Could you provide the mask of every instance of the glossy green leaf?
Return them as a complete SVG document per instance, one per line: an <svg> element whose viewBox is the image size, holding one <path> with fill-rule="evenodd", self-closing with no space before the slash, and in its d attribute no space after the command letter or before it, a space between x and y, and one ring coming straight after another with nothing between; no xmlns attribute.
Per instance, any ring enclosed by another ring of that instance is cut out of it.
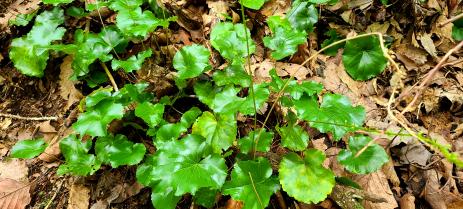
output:
<svg viewBox="0 0 463 209"><path fill-rule="evenodd" d="M303 128L296 124L292 123L282 127L277 127L278 132L281 137L281 145L294 151L302 151L306 149L308 145L309 137L307 133Z"/></svg>
<svg viewBox="0 0 463 209"><path fill-rule="evenodd" d="M116 1L111 1L109 5L109 8L115 11L133 10L136 9L142 5L144 1L142 0L114 0Z"/></svg>
<svg viewBox="0 0 463 209"><path fill-rule="evenodd" d="M57 27L64 23L64 18L63 9L55 8L52 10L43 12L37 16L34 25L29 33L25 36L13 39L9 53L9 56L17 69L23 74L28 76L41 77L43 76L49 56L49 50L47 49L53 41L60 40L65 32L64 27Z"/></svg>
<svg viewBox="0 0 463 209"><path fill-rule="evenodd" d="M218 87L214 88L211 83L203 83L197 82L194 87L194 90L199 100L205 104L210 108L216 113L229 114L233 114L237 112L241 108L242 104L246 101L246 98L237 97L237 93L241 90L230 85L223 87Z"/></svg>
<svg viewBox="0 0 463 209"><path fill-rule="evenodd" d="M227 168L225 164L225 160L216 154L212 154L210 147L202 137L195 135L189 135L181 140L172 141L165 144L155 153L153 157L137 169L137 180L143 184L157 187L152 189L156 196L162 196L174 191L173 195L178 197L186 193L195 194L199 189L203 188L220 189L225 181L227 174Z"/></svg>
<svg viewBox="0 0 463 209"><path fill-rule="evenodd" d="M252 131L246 136L238 140L239 147L241 152L246 154L252 152L252 150L263 152L267 152L270 151L270 146L274 136L273 132L262 131L262 132L257 142L257 138L261 129L259 129L255 131Z"/></svg>
<svg viewBox="0 0 463 209"><path fill-rule="evenodd" d="M253 86L253 90L252 92L249 88L248 93L249 95L247 96L241 105L239 111L241 113L244 115L253 115L262 108L265 103L268 99L270 95L270 92L268 88L268 84L267 83L263 83L261 84L254 84ZM255 111L254 104L254 100L256 105L256 109Z"/></svg>
<svg viewBox="0 0 463 209"><path fill-rule="evenodd" d="M237 125L236 118L232 115L214 114L210 112L204 112L196 121L193 125L192 130L192 134L197 134L204 137L215 153L220 153L225 150L232 146L233 142L236 138L237 130Z"/></svg>
<svg viewBox="0 0 463 209"><path fill-rule="evenodd" d="M145 59L151 57L152 53L152 49L148 49L139 53L138 55L134 55L130 57L126 60L121 60L113 59L111 65L113 70L118 70L116 69L122 68L125 72L130 73L130 72L139 70L142 66Z"/></svg>
<svg viewBox="0 0 463 209"><path fill-rule="evenodd" d="M463 39L463 18L461 18L453 22L452 33L452 38L456 41L462 41Z"/></svg>
<svg viewBox="0 0 463 209"><path fill-rule="evenodd" d="M158 26L167 27L170 21L174 21L176 20L175 16L165 20L156 18L151 11L142 11L141 7L132 8L128 7L123 9L120 9L116 17L116 26L126 35L130 37L139 38L146 38L149 32L153 32Z"/></svg>
<svg viewBox="0 0 463 209"><path fill-rule="evenodd" d="M305 94L309 96L315 95L321 92L323 88L323 85L319 83L311 81L302 81L302 83L299 83L295 80L291 80L288 84L284 90L287 93L294 99L298 100L299 99ZM270 75L272 79L272 82L270 83L270 87L273 92L277 93L281 91L287 81L287 79L283 79L278 76L275 69L270 70Z"/></svg>
<svg viewBox="0 0 463 209"><path fill-rule="evenodd" d="M86 33L79 29L75 31L74 38L74 43L67 45L63 45L58 48L53 48L56 50L60 50L65 52L69 54L73 54L74 58L71 65L73 70L73 74L72 78L75 79L79 77L87 75L90 71L89 66L97 60L104 62L111 60L113 57L110 53L114 49L120 47L124 48L128 41L123 37L121 32L114 27L107 27L98 34L92 33Z"/></svg>
<svg viewBox="0 0 463 209"><path fill-rule="evenodd" d="M73 2L73 0L43 0L41 1L45 4L53 4L55 6L61 4L67 4Z"/></svg>
<svg viewBox="0 0 463 209"><path fill-rule="evenodd" d="M146 149L144 145L140 143L134 143L128 140L126 136L122 135L118 135L114 136L110 135L111 136L99 137L97 140L95 146L95 151L98 158L101 162L110 163L113 168L116 168L122 165L135 165L139 163L143 160Z"/></svg>
<svg viewBox="0 0 463 209"><path fill-rule="evenodd" d="M253 54L256 48L255 44L250 35L249 29L242 24L235 24L228 22L220 22L215 25L211 32L210 37L210 41L213 47L218 50L221 55L231 63L243 63L245 58L248 54L247 44L246 40L248 40L249 48L249 54Z"/></svg>
<svg viewBox="0 0 463 209"><path fill-rule="evenodd" d="M96 105L92 110L84 113L79 116L77 121L73 125L74 130L81 135L100 136L105 136L107 133L107 125L115 119L120 119L123 117L124 111L123 105L116 103L112 100L104 100Z"/></svg>
<svg viewBox="0 0 463 209"><path fill-rule="evenodd" d="M27 14L19 14L13 19L8 20L8 23L11 27L12 25L19 26L27 26L32 19L36 16L38 10L36 10L32 12Z"/></svg>
<svg viewBox="0 0 463 209"><path fill-rule="evenodd" d="M209 62L210 53L208 49L202 45L193 44L193 45L184 47L178 51L175 55L173 60L173 64L174 68L178 71L178 79L185 79L192 78L196 77L200 75L205 71L211 69Z"/></svg>
<svg viewBox="0 0 463 209"><path fill-rule="evenodd" d="M96 158L93 154L88 154L88 152L92 146L92 140L88 140L84 142L79 139L74 135L70 135L60 141L60 149L65 159L65 163L60 166L57 171L58 175L68 174L68 173L81 176L91 175L95 173L99 169L101 164Z"/></svg>
<svg viewBox="0 0 463 209"><path fill-rule="evenodd" d="M313 31L314 26L318 21L318 14L317 9L314 5L304 1L295 1L292 6L291 10L287 13L286 17L289 21L291 23L292 27L299 31L306 31L310 32Z"/></svg>
<svg viewBox="0 0 463 209"><path fill-rule="evenodd" d="M271 195L279 189L279 186L277 178L272 176L272 168L266 158L259 158L256 160L244 161L240 161L235 164L231 174L231 180L226 182L223 187L223 193L227 195L231 195L232 199L242 201L244 205L243 209L257 209L266 208L269 202Z"/></svg>
<svg viewBox="0 0 463 209"><path fill-rule="evenodd" d="M332 133L335 140L338 140L348 132L352 132L358 130L363 125L366 113L364 108L361 106L353 106L347 97L336 94L325 94L323 97L323 101L319 108L316 101L311 98L304 99L295 103L297 111L300 117L309 122L310 126L316 128L323 133Z"/></svg>
<svg viewBox="0 0 463 209"><path fill-rule="evenodd" d="M156 146L161 146L163 142L164 143L170 141L175 140L179 138L181 134L185 133L190 128L197 118L202 113L200 109L196 107L194 107L189 110L183 114L179 122L174 124L165 124L160 127L157 131L156 133L155 142L154 142Z"/></svg>
<svg viewBox="0 0 463 209"><path fill-rule="evenodd" d="M137 105L135 109L135 114L136 116L141 118L147 123L149 127L153 128L159 124L162 121L164 112L164 105L160 104L153 104L149 102L144 102L142 103Z"/></svg>
<svg viewBox="0 0 463 209"><path fill-rule="evenodd" d="M388 156L384 149L379 145L375 143L369 144L372 140L371 137L359 135L349 137L348 145L348 149L344 149L339 152L337 158L340 163L345 166L345 168L351 172L359 174L366 174L374 172L381 168L384 164L388 162L389 160Z"/></svg>
<svg viewBox="0 0 463 209"><path fill-rule="evenodd" d="M217 198L218 194L218 190L216 189L202 188L197 191L194 197L194 202L206 208L212 208L216 203Z"/></svg>
<svg viewBox="0 0 463 209"><path fill-rule="evenodd" d="M325 159L324 155L320 150L311 149L304 152L304 159L300 158L296 153L290 153L284 156L280 164L279 173L279 177L283 190L287 192L289 196L293 197L297 200L308 204L322 202L330 194L335 184L335 177L332 171L323 167L322 163Z"/></svg>
<svg viewBox="0 0 463 209"><path fill-rule="evenodd" d="M272 36L263 38L264 45L269 48L273 50L272 54L271 54L274 59L279 60L292 55L298 50L298 46L306 42L307 38L307 33L304 31L300 31L293 29L289 21L279 16L272 16L267 19L267 22L272 32Z"/></svg>
<svg viewBox="0 0 463 209"><path fill-rule="evenodd" d="M373 36L367 36L350 40L346 42L342 57L344 66L346 70L353 79L358 80L367 80L376 76L383 72L386 66L388 61L384 54L380 44L379 37L371 35Z"/></svg>
<svg viewBox="0 0 463 209"><path fill-rule="evenodd" d="M29 159L33 158L39 155L44 152L47 146L48 146L43 139L33 139L29 140L23 140L19 141L11 148L11 152L10 157L16 158Z"/></svg>
<svg viewBox="0 0 463 209"><path fill-rule="evenodd" d="M88 15L88 13L86 13L84 9L79 7L74 6L70 6L72 7L67 8L65 12L66 15L78 18L80 18L84 17Z"/></svg>
<svg viewBox="0 0 463 209"><path fill-rule="evenodd" d="M213 79L215 83L215 85L219 86L223 86L231 84L236 85L238 85L242 87L249 87L251 82L250 81L251 77L245 70L241 64L237 64L228 66L223 70L219 70L215 71L213 75Z"/></svg>
<svg viewBox="0 0 463 209"><path fill-rule="evenodd" d="M118 101L120 103L124 105L128 105L134 102L141 103L145 102L146 101L152 101L154 98L153 94L149 93L150 92L145 92L145 89L150 85L147 83L143 82L139 82L135 84L127 84L121 89L117 92L116 92L114 96Z"/></svg>
<svg viewBox="0 0 463 209"><path fill-rule="evenodd" d="M266 1L267 0L240 0L240 2L243 6L251 9L258 10L263 6Z"/></svg>

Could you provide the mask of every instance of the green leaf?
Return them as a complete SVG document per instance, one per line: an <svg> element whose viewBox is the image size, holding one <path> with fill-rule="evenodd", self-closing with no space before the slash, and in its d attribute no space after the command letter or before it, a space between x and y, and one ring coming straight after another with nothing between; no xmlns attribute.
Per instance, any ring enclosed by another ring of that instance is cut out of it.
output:
<svg viewBox="0 0 463 209"><path fill-rule="evenodd" d="M146 149L144 145L140 143L135 144L127 139L127 137L121 134L114 136L99 137L96 142L95 147L95 151L98 159L102 162L110 163L113 168L116 168L122 165L135 165L141 162L143 159Z"/></svg>
<svg viewBox="0 0 463 209"><path fill-rule="evenodd" d="M225 164L225 160L218 155L210 152L211 148L202 137L195 135L190 135L178 141L168 142L157 151L152 158L139 167L137 171L137 178L141 184L155 186L159 189L153 189L155 194L161 196L173 191L175 196L180 196L187 193L194 195L199 189L203 188L220 189L225 181L227 174L227 168Z"/></svg>
<svg viewBox="0 0 463 209"><path fill-rule="evenodd" d="M43 3L46 4L54 4L52 5L56 6L60 4L67 4L73 2L73 0L43 0Z"/></svg>
<svg viewBox="0 0 463 209"><path fill-rule="evenodd" d="M294 151L302 151L306 149L308 145L308 143L309 137L307 133L303 128L298 125L294 123L291 123L283 127L277 127L278 132L281 137L281 145Z"/></svg>
<svg viewBox="0 0 463 209"><path fill-rule="evenodd" d="M256 48L255 44L250 35L250 32L248 28L242 24L235 24L228 22L218 22L214 27L211 32L210 37L210 41L213 47L218 50L221 55L231 63L243 63L245 59L242 59L248 55L247 41L248 39L249 45L249 55L253 53Z"/></svg>
<svg viewBox="0 0 463 209"><path fill-rule="evenodd" d="M323 101L319 108L316 101L311 98L300 99L302 101L294 102L299 116L309 122L310 126L316 128L323 133L332 133L335 140L338 140L348 132L352 132L358 130L363 125L366 113L362 106L353 106L347 97L336 94L325 94L323 97Z"/></svg>
<svg viewBox="0 0 463 209"><path fill-rule="evenodd" d="M167 27L170 21L175 21L177 17L171 17L165 20L156 18L151 11L142 11L141 7L132 8L127 6L126 8L120 9L116 17L116 26L126 35L130 37L139 38L146 38L149 33L154 31L158 26Z"/></svg>
<svg viewBox="0 0 463 209"><path fill-rule="evenodd" d="M353 79L358 80L367 80L376 76L380 74L384 70L386 66L388 61L384 55L378 36L367 36L350 40L346 42L342 57L344 66L346 70Z"/></svg>
<svg viewBox="0 0 463 209"><path fill-rule="evenodd" d="M126 60L118 60L116 59L112 60L112 69L115 70L122 68L125 72L130 73L130 72L139 70L142 66L145 59L151 57L152 53L152 49L148 49L139 53L138 55L134 55L130 57Z"/></svg>
<svg viewBox="0 0 463 209"><path fill-rule="evenodd" d="M162 121L164 112L164 105L160 104L153 104L149 102L144 102L142 103L137 105L135 109L135 114L136 116L141 118L147 123L149 127L153 128L159 124Z"/></svg>
<svg viewBox="0 0 463 209"><path fill-rule="evenodd" d="M315 95L319 93L323 90L323 85L319 83L311 81L302 81L302 83L299 83L295 80L291 80L288 84L284 90L284 91L290 95L293 99L298 100L305 94L309 96ZM272 77L272 81L270 85L272 91L277 93L281 91L287 81L287 79L281 79L277 74L275 69L270 70L270 76Z"/></svg>
<svg viewBox="0 0 463 209"><path fill-rule="evenodd" d="M269 202L271 195L279 189L279 186L277 178L272 176L272 169L267 159L263 158L258 158L257 160L245 161L240 161L235 164L231 174L231 180L226 182L223 188L223 193L227 195L231 195L232 199L242 201L244 205L243 209L257 209L266 208Z"/></svg>
<svg viewBox="0 0 463 209"><path fill-rule="evenodd" d="M257 142L257 138L261 129L257 129L259 130L252 131L246 136L238 140L239 147L241 152L246 154L251 152L254 148L255 145L255 151L266 152L270 151L270 146L272 141L274 137L274 133L272 132L267 132L266 130L262 131L258 141Z"/></svg>
<svg viewBox="0 0 463 209"><path fill-rule="evenodd" d="M307 38L307 32L303 31L296 30L291 27L290 23L287 19L283 19L279 16L272 16L267 19L267 22L272 32L273 33L271 37L264 37L263 40L265 46L273 50L272 54L271 54L274 59L279 60L292 55L298 50L298 46L306 42Z"/></svg>
<svg viewBox="0 0 463 209"><path fill-rule="evenodd" d="M39 155L44 152L48 145L46 144L44 140L40 138L40 139L23 140L19 141L12 147L10 157L16 158L29 159L33 158Z"/></svg>
<svg viewBox="0 0 463 209"><path fill-rule="evenodd" d="M63 10L55 7L53 10L44 12L38 15L34 25L29 33L25 36L19 38L13 39L9 53L9 56L13 62L15 67L23 74L28 76L41 77L43 76L49 56L49 51L47 48L53 41L60 40L65 33L65 29L58 26L64 23L64 17Z"/></svg>
<svg viewBox="0 0 463 209"><path fill-rule="evenodd" d="M84 17L88 15L88 13L86 13L84 9L79 7L74 6L70 6L72 7L67 8L65 12L66 15L78 18L80 18Z"/></svg>
<svg viewBox="0 0 463 209"><path fill-rule="evenodd" d="M325 159L324 155L320 150L311 149L304 152L304 159L302 159L295 153L290 153L283 157L283 159L280 164L279 173L279 177L283 190L287 192L289 196L293 197L297 200L308 204L321 202L330 194L335 184L335 177L332 171L323 167L322 163Z"/></svg>
<svg viewBox="0 0 463 209"><path fill-rule="evenodd" d="M192 130L192 134L197 134L204 137L209 145L211 145L215 153L220 153L225 150L232 146L233 142L236 138L237 130L237 125L235 117L232 115L214 114L210 112L204 112L196 121L193 125Z"/></svg>
<svg viewBox="0 0 463 209"><path fill-rule="evenodd" d="M240 2L243 6L251 9L258 10L263 6L266 1L267 0L240 0Z"/></svg>
<svg viewBox="0 0 463 209"><path fill-rule="evenodd" d="M61 175L69 173L75 175L84 176L93 174L99 169L101 164L96 158L93 154L88 154L88 152L92 146L92 140L88 140L83 142L74 135L69 135L69 136L60 141L60 149L65 159L65 163L60 166L57 171L58 175Z"/></svg>
<svg viewBox="0 0 463 209"><path fill-rule="evenodd" d="M201 45L193 44L194 45L184 47L178 51L175 55L173 60L173 64L174 68L178 71L178 79L185 79L192 78L196 77L200 75L205 71L211 69L211 65L209 63L209 59L210 53L208 49Z"/></svg>
<svg viewBox="0 0 463 209"><path fill-rule="evenodd" d="M321 47L323 48L337 41L341 40L341 36L340 38L338 34L335 29L330 29L329 31L325 32L325 35L329 37L329 39L326 39L322 42ZM339 43L341 44L337 44L325 50L324 53L331 56L335 56L340 48L344 47L344 43Z"/></svg>
<svg viewBox="0 0 463 209"><path fill-rule="evenodd" d="M148 83L142 82L138 82L140 83L132 84L127 84L121 89L117 92L115 93L114 97L117 98L118 102L119 102L124 105L128 105L134 102L141 103L153 100L154 98L153 94L146 92L144 92L145 90L149 85Z"/></svg>
<svg viewBox="0 0 463 209"><path fill-rule="evenodd" d="M115 119L122 119L124 112L124 108L120 103L116 103L112 100L104 100L93 107L93 109L84 113L79 116L77 121L73 125L74 130L80 134L81 136L85 135L96 136L105 136L107 133L107 125Z"/></svg>
<svg viewBox="0 0 463 209"><path fill-rule="evenodd" d="M347 151L346 149L341 150L337 157L338 161L345 166L345 168L351 172L359 174L366 174L374 172L381 168L383 165L389 161L388 155L382 147L376 143L370 144L372 140L370 137L359 135L349 137L348 147ZM358 155L359 151L362 153Z"/></svg>
<svg viewBox="0 0 463 209"><path fill-rule="evenodd" d="M194 90L199 100L205 104L215 112L215 113L230 114L236 113L240 109L242 105L246 100L246 98L237 97L237 93L241 90L230 85L223 87L218 87L214 88L211 83L203 83L197 82L194 87Z"/></svg>
<svg viewBox="0 0 463 209"><path fill-rule="evenodd" d="M203 188L197 191L194 197L194 201L195 203L207 208L212 208L216 203L218 192L219 191L215 189Z"/></svg>
<svg viewBox="0 0 463 209"><path fill-rule="evenodd" d="M115 11L133 10L136 9L142 5L144 1L142 0L114 0L116 1L111 1L109 8L110 8Z"/></svg>
<svg viewBox="0 0 463 209"><path fill-rule="evenodd" d="M163 144L162 143L175 140L179 138L181 134L187 132L188 128L190 128L197 118L202 113L200 109L196 107L194 107L189 110L183 114L179 122L174 124L167 124L163 125L157 130L156 135L155 145L159 147Z"/></svg>
<svg viewBox="0 0 463 209"><path fill-rule="evenodd" d="M71 65L74 73L72 77L74 80L78 77L84 76L89 73L89 66L97 60L104 62L111 60L113 58L111 54L109 54L113 49L124 48L127 44L127 40L123 37L121 32L114 27L107 27L98 34L92 33L86 33L79 29L75 31L74 38L74 43L69 45L65 45L54 49L63 51L69 54L73 54L74 58Z"/></svg>
<svg viewBox="0 0 463 209"><path fill-rule="evenodd" d="M269 97L270 93L267 83L263 83L261 84L254 84L253 87L253 91L249 90L248 89L249 94L245 99L241 105L239 111L244 115L253 115L262 108L265 103ZM255 101L257 110L254 109L254 99ZM255 96L253 98L253 92Z"/></svg>
<svg viewBox="0 0 463 209"><path fill-rule="evenodd" d="M223 86L231 84L236 85L238 85L242 87L249 87L251 82L250 81L251 77L245 70L241 64L237 64L228 66L223 70L219 70L215 71L213 75L213 79L215 83L215 85L219 86Z"/></svg>
<svg viewBox="0 0 463 209"><path fill-rule="evenodd" d="M453 22L452 33L452 38L456 41L462 41L463 39L463 18L461 18Z"/></svg>
<svg viewBox="0 0 463 209"><path fill-rule="evenodd" d="M27 26L32 19L36 16L38 10L36 10L31 13L27 14L18 14L14 19L10 19L8 22L8 23L11 27L12 25L19 26Z"/></svg>
<svg viewBox="0 0 463 209"><path fill-rule="evenodd" d="M299 1L295 1L292 6L291 10L287 13L286 17L289 21L291 23L292 27L299 31L305 31L312 32L315 24L318 22L318 14L317 9L314 5L309 3L310 2Z"/></svg>

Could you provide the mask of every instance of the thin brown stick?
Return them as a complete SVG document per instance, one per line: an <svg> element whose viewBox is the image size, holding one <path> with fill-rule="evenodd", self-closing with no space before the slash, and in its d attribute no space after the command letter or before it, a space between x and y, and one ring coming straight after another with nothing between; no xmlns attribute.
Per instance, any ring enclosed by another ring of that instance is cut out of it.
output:
<svg viewBox="0 0 463 209"><path fill-rule="evenodd" d="M118 87L111 73L108 68L104 62L100 62L102 67L103 67L103 68L109 79L115 91L119 91Z"/></svg>
<svg viewBox="0 0 463 209"><path fill-rule="evenodd" d="M427 87L434 76L442 67L451 55L455 52L459 50L463 47L463 41L460 42L460 43L446 53L442 59L439 62L433 69L429 71L424 79L418 87L418 89L412 101L407 105L405 109L401 112L402 114L408 111L416 102L421 95L425 87ZM410 90L403 93L402 94L399 98L402 98L406 96L411 92L413 88L410 89Z"/></svg>
<svg viewBox="0 0 463 209"><path fill-rule="evenodd" d="M44 209L48 209L56 197L57 195L60 191L64 182L64 180L62 180L59 185L56 191L52 197L49 201L48 203Z"/></svg>
<svg viewBox="0 0 463 209"><path fill-rule="evenodd" d="M463 13L460 14L449 19L440 23L439 22L439 27L441 27L445 26L445 25L455 21L461 18L463 18Z"/></svg>
<svg viewBox="0 0 463 209"><path fill-rule="evenodd" d="M54 116L46 117L26 117L17 115L2 113L0 113L0 117L7 118L17 119L22 120L37 121L41 121L54 120L54 121L58 120L58 117Z"/></svg>

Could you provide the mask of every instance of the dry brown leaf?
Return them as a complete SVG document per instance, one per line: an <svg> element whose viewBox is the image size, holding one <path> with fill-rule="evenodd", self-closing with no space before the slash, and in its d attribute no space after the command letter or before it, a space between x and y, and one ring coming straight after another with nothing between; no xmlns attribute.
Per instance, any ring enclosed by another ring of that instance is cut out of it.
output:
<svg viewBox="0 0 463 209"><path fill-rule="evenodd" d="M414 198L413 194L408 193L404 195L403 195L400 200L400 208L403 209L415 209L415 196Z"/></svg>
<svg viewBox="0 0 463 209"><path fill-rule="evenodd" d="M1 14L0 17L0 31L7 31L8 26L8 22L10 19L14 19L18 14L26 14L30 13L39 8L39 4L41 3L41 0L34 0L28 1L20 0L16 0L15 3L11 4L5 13Z"/></svg>
<svg viewBox="0 0 463 209"><path fill-rule="evenodd" d="M284 15L289 9L291 5L291 0L271 0L267 2L266 2L260 11L261 13L262 14L268 17L271 16L275 15L284 16Z"/></svg>
<svg viewBox="0 0 463 209"><path fill-rule="evenodd" d="M16 180L17 181L26 182L28 178L28 168L26 165L25 160L15 159L6 159L8 160L1 161L0 164L0 178L4 178Z"/></svg>
<svg viewBox="0 0 463 209"><path fill-rule="evenodd" d="M89 207L89 203L90 197L89 192L90 194L90 189L85 186L81 184L73 183L69 190L68 208L71 209L88 209Z"/></svg>
<svg viewBox="0 0 463 209"><path fill-rule="evenodd" d="M442 177L439 173L434 170L428 170L425 172L426 184L424 191L424 196L426 200L431 206L434 209L459 209L463 208L463 200L461 195L457 195L450 192L447 187L442 188L440 182Z"/></svg>
<svg viewBox="0 0 463 209"><path fill-rule="evenodd" d="M12 179L6 178L0 178L0 209L25 209L28 204L30 203L31 199L29 191L30 187L29 184L20 182Z"/></svg>
<svg viewBox="0 0 463 209"><path fill-rule="evenodd" d="M433 35L431 34L425 33L421 35L419 40L423 47L431 56L435 57L437 56L437 52L436 48L434 44L434 42L431 37Z"/></svg>
<svg viewBox="0 0 463 209"><path fill-rule="evenodd" d="M398 207L398 204L394 197L389 185L387 178L383 172L380 170L376 172L366 175L354 175L353 180L357 182L364 190L366 192L374 194L387 201L383 203L373 203L365 200L365 209L394 209Z"/></svg>
<svg viewBox="0 0 463 209"><path fill-rule="evenodd" d="M65 106L63 111L65 112L75 103L81 101L79 100L83 98L83 96L80 91L76 89L74 85L76 83L70 79L69 79L73 73L72 69L71 64L73 60L72 56L68 56L64 58L63 62L60 67L61 71L59 76L60 80L59 83L60 95L63 99L67 100L66 106Z"/></svg>
<svg viewBox="0 0 463 209"><path fill-rule="evenodd" d="M405 164L415 163L422 166L425 166L432 155L432 153L427 150L423 145L423 144L415 140L414 141L413 143L409 143L405 146L401 148L401 151L399 155L400 161L400 163Z"/></svg>

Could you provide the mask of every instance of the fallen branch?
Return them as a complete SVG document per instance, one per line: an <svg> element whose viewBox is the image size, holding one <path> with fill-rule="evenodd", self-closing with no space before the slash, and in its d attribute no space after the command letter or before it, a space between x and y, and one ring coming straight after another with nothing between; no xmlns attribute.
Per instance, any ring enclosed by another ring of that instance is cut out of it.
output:
<svg viewBox="0 0 463 209"><path fill-rule="evenodd" d="M424 88L428 86L431 80L437 72L441 69L444 64L453 53L459 50L463 47L463 41L460 42L460 43L446 53L442 59L439 62L433 69L429 71L424 79L418 87L418 90L415 95L413 99L405 108L401 113L403 114L403 113L407 112L409 108L413 106L421 95L424 89ZM399 97L399 99L408 96L413 89L414 88L412 88L407 91L402 93Z"/></svg>
<svg viewBox="0 0 463 209"><path fill-rule="evenodd" d="M445 25L455 21L461 18L463 18L463 13L460 14L449 19L443 22L439 23L439 27L441 27L445 26Z"/></svg>
<svg viewBox="0 0 463 209"><path fill-rule="evenodd" d="M58 120L58 117L54 116L46 117L27 117L15 115L10 114L0 113L0 117L7 118L17 119L22 120L39 121L41 121L54 120L54 121Z"/></svg>

